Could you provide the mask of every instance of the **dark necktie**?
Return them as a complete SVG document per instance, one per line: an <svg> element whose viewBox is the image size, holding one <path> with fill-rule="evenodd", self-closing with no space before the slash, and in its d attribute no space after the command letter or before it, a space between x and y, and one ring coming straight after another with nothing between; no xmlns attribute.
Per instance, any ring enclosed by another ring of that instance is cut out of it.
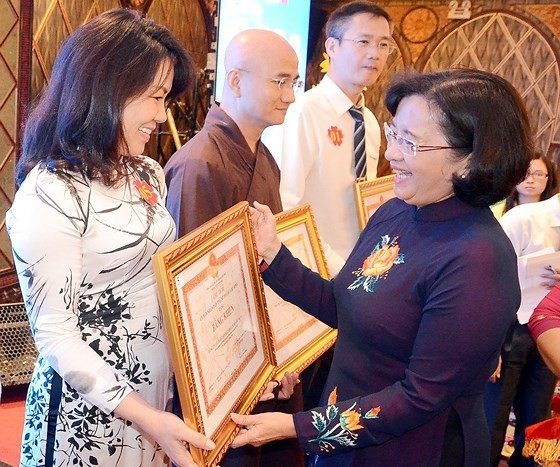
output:
<svg viewBox="0 0 560 467"><path fill-rule="evenodd" d="M366 162L365 139L365 127L362 109L353 105L349 110L350 113L355 122L354 135L354 148L353 152L355 169L357 179L365 179L366 175Z"/></svg>

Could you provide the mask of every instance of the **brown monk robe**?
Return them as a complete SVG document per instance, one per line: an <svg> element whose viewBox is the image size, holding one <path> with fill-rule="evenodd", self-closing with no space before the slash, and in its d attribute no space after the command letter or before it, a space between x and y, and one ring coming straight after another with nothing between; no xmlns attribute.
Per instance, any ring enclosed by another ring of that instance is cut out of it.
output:
<svg viewBox="0 0 560 467"><path fill-rule="evenodd" d="M281 199L279 193L280 171L272 155L263 143L259 141L257 145L257 152L253 153L237 125L218 105L214 104L209 110L202 130L173 155L165 167L166 180L168 187L167 207L177 224L178 237L182 236L241 201L246 200L252 205L255 200L269 206L274 214L282 211Z"/></svg>
<svg viewBox="0 0 560 467"><path fill-rule="evenodd" d="M236 124L218 105L214 104L208 113L202 130L173 156L165 166L166 181L168 186L167 207L176 223L179 238L244 199L251 204L256 200L271 207L274 213L282 211L279 189L280 171L269 150L259 141L256 155L252 152ZM303 454L295 440L277 442L260 448L249 446L229 451L220 463L222 467L243 466L295 466L302 465ZM294 394L287 402L276 400L258 403L253 413L280 411L291 413L303 410L301 384L296 386Z"/></svg>
<svg viewBox="0 0 560 467"><path fill-rule="evenodd" d="M177 225L178 236L182 236L241 201L246 200L252 205L254 201L267 204L275 214L283 210L279 193L280 171L270 152L259 139L266 127L283 123L287 107L295 100L293 86L298 81L297 56L287 41L271 31L249 30L238 34L227 47L225 55L226 78L221 105L214 104L209 111L202 130L175 153L165 167L168 189L167 206ZM303 451L296 440L275 442L258 448L247 446L237 449L229 449L220 463L221 467L303 467ZM297 384L290 399L259 402L252 413L277 411L293 413L303 410L301 384Z"/></svg>

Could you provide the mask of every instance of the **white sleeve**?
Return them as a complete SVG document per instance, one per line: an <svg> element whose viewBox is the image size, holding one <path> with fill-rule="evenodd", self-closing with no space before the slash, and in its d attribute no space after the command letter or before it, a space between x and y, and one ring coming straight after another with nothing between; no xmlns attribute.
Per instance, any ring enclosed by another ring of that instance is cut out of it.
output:
<svg viewBox="0 0 560 467"><path fill-rule="evenodd" d="M79 323L81 318L79 309L82 283L88 274L82 268L82 240L88 223L87 200L82 204L62 180L54 175L43 172L38 179L30 175L21 188L7 217L8 228L21 287L34 337L39 353L59 375L85 399L106 413L110 413L132 389L128 382L82 339Z"/></svg>
<svg viewBox="0 0 560 467"><path fill-rule="evenodd" d="M284 123L282 142L282 154L280 160L281 177L280 190L283 208L287 210L300 205L305 192L306 179L312 168L316 159L318 151L318 144L315 139L310 119L306 117L304 109L297 101L289 107Z"/></svg>
<svg viewBox="0 0 560 467"><path fill-rule="evenodd" d="M503 215L499 220L499 222L511 242L518 257L525 255L525 250L529 247L531 240L531 232L532 224L529 217L518 215L520 211L514 208Z"/></svg>

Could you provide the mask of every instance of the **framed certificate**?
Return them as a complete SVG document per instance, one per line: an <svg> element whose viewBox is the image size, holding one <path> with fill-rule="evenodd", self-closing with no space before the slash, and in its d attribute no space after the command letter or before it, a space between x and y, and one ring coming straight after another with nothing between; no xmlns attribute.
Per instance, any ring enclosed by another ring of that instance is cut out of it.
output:
<svg viewBox="0 0 560 467"><path fill-rule="evenodd" d="M265 285L265 293L272 331L277 362L276 378L280 379L286 371L293 372L301 372L336 342L337 331L304 312L296 306L283 300L269 287ZM276 215L278 236L284 245L305 265L325 278L330 279L311 209L308 204Z"/></svg>
<svg viewBox="0 0 560 467"><path fill-rule="evenodd" d="M215 450L207 451L191 447L191 452L196 462L208 466L217 465L236 435L239 427L230 419L231 411L247 415L251 411L274 374L276 364L272 344L272 337L266 311L263 286L258 267L247 202L241 202L153 256L153 261L162 307L163 316L185 421L193 429L203 433L216 443Z"/></svg>
<svg viewBox="0 0 560 467"><path fill-rule="evenodd" d="M394 190L394 174L367 181L359 182L354 185L354 190L358 219L360 230L363 230L372 214L385 202L390 199L395 197Z"/></svg>

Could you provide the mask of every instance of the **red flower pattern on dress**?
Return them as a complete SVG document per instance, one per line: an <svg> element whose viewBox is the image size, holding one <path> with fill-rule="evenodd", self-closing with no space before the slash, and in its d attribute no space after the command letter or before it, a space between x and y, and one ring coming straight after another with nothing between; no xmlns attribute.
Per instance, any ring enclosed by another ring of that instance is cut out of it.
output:
<svg viewBox="0 0 560 467"><path fill-rule="evenodd" d="M328 402L326 402L330 405L338 403L337 402L337 387L335 387L331 392L328 398Z"/></svg>
<svg viewBox="0 0 560 467"><path fill-rule="evenodd" d="M378 276L388 271L394 264L395 259L398 257L400 250L400 246L397 244L390 245L385 243L380 249L376 250L364 260L362 267L362 274L365 276Z"/></svg>
<svg viewBox="0 0 560 467"><path fill-rule="evenodd" d="M377 418L380 412L381 408L382 407L378 406L370 410L366 413L365 418Z"/></svg>

